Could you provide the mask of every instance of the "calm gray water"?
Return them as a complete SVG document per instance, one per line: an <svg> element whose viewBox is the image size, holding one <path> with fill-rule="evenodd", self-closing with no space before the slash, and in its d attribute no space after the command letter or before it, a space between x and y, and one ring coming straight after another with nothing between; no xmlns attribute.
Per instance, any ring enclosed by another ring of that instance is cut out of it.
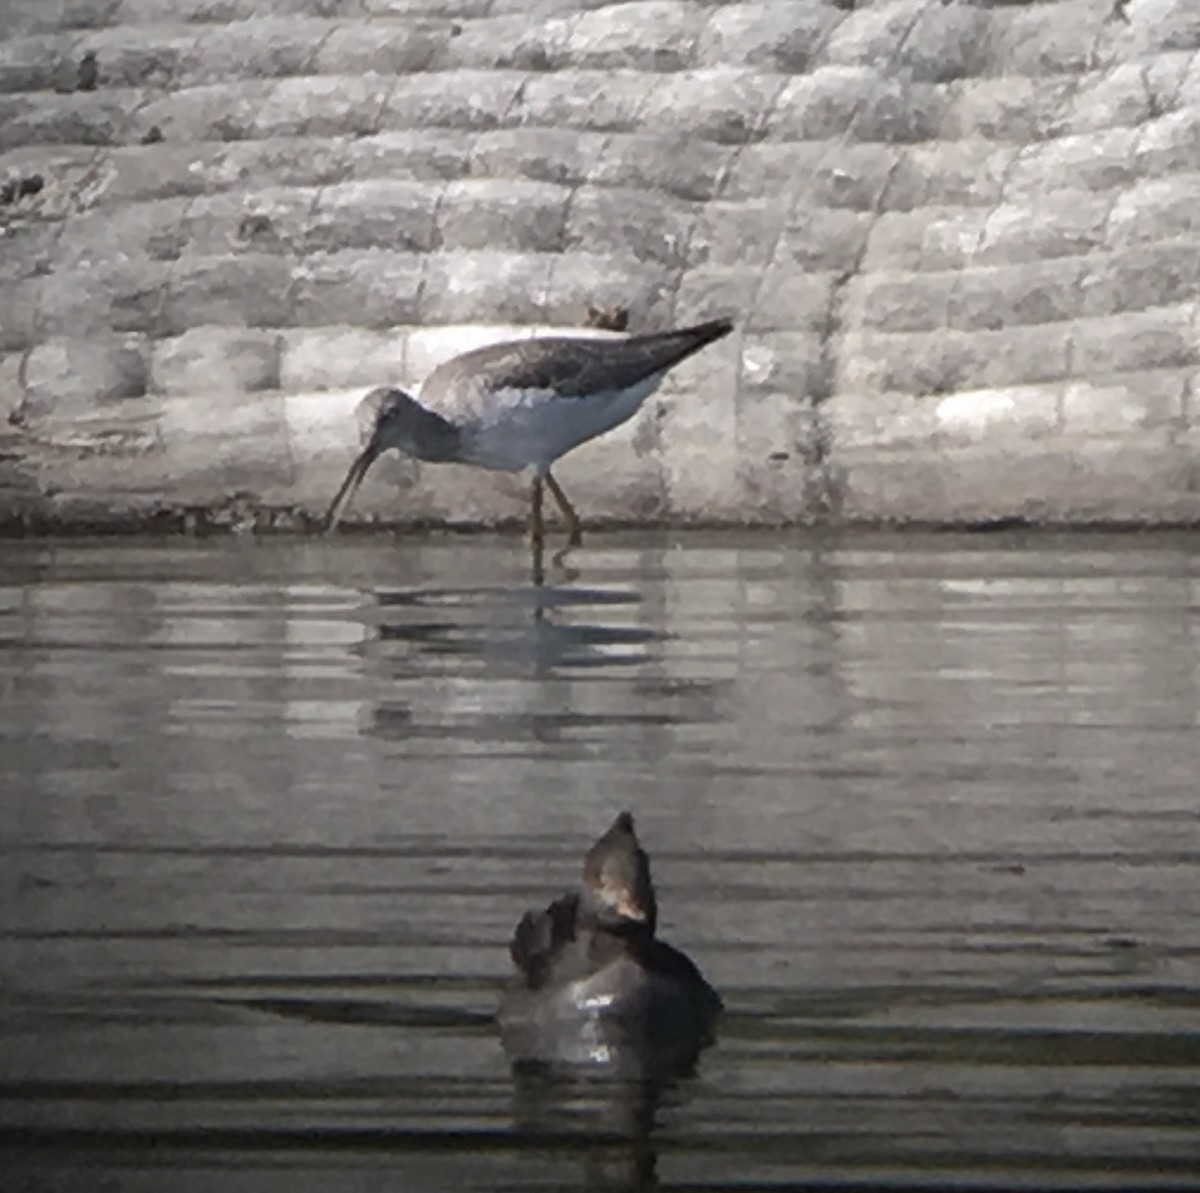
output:
<svg viewBox="0 0 1200 1193"><path fill-rule="evenodd" d="M336 1191L851 1185L1195 1188L1200 1182L1200 536L771 536L599 536L534 586L518 539L0 543L0 1188L22 1190ZM660 1089L597 1079L516 1081L491 1023L516 918L574 882L583 850L623 806L633 810L654 863L664 935L691 953L727 1000L718 1040L691 1075Z"/></svg>

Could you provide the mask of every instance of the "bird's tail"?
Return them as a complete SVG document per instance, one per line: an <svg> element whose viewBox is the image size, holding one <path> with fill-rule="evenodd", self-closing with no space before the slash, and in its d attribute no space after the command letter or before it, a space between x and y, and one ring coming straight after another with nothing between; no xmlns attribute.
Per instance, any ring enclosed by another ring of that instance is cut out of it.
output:
<svg viewBox="0 0 1200 1193"><path fill-rule="evenodd" d="M728 318L720 318L687 327L660 332L636 334L629 337L628 341L631 345L635 344L661 360L664 367L669 368L697 352L709 344L726 336L734 329L734 322Z"/></svg>

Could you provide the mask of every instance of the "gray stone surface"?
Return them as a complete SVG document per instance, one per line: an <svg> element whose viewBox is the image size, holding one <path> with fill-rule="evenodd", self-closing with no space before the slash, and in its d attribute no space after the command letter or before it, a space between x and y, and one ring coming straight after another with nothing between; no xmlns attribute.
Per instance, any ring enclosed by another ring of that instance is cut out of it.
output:
<svg viewBox="0 0 1200 1193"><path fill-rule="evenodd" d="M354 402L380 381L412 385L452 353L499 338L585 324L593 307L624 307L635 331L728 313L739 331L677 370L633 422L565 459L559 472L587 518L634 521L1029 520L1158 522L1200 520L1200 6L1182 0L890 0L0 0L0 418L0 525L134 521L295 526L323 510L355 446ZM390 458L370 477L354 514L365 519L494 523L521 517L524 480Z"/></svg>

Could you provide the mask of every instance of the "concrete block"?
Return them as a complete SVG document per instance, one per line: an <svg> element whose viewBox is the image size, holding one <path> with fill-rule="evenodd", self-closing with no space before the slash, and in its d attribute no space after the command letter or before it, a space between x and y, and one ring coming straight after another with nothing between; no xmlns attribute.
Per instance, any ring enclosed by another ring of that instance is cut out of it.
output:
<svg viewBox="0 0 1200 1193"><path fill-rule="evenodd" d="M286 292L290 326L342 326L386 329L398 325L418 323L423 281L429 256L376 249L314 255L291 267Z"/></svg>
<svg viewBox="0 0 1200 1193"><path fill-rule="evenodd" d="M1062 380L1071 374L1071 324L1052 324L1010 327L997 330L966 333L964 341L956 341L952 333L947 333L947 352L961 352L961 379L958 388L1003 388Z"/></svg>
<svg viewBox="0 0 1200 1193"><path fill-rule="evenodd" d="M763 267L771 259L791 217L791 196L784 195L753 202L716 202L708 204L696 214L688 244L689 262L692 266L750 266ZM817 209L813 219L830 213L823 209Z"/></svg>
<svg viewBox="0 0 1200 1193"><path fill-rule="evenodd" d="M814 170L827 163L828 155L825 145L817 143L769 141L739 147L718 190L718 196L725 201L761 201L766 197L791 195L801 191Z"/></svg>
<svg viewBox="0 0 1200 1193"><path fill-rule="evenodd" d="M739 503L745 511L743 518L747 523L778 524L803 520L809 515L814 481L811 449L817 435L812 404L787 393L756 395L739 407L737 423Z"/></svg>
<svg viewBox="0 0 1200 1193"><path fill-rule="evenodd" d="M56 223L27 223L0 224L0 280L16 281L44 276L52 271L56 262L62 225Z"/></svg>
<svg viewBox="0 0 1200 1193"><path fill-rule="evenodd" d="M681 268L687 258L688 238L693 215L685 206L665 200L662 196L633 191L585 186L576 190L567 211L563 243L569 249L584 249L601 252L628 253L636 259L656 262L670 269Z"/></svg>
<svg viewBox="0 0 1200 1193"><path fill-rule="evenodd" d="M1070 374L1071 324L1052 324L969 332L942 331L896 334L853 330L838 340L835 392L887 392L942 395L971 390L1005 388L1036 383L1059 381Z"/></svg>
<svg viewBox="0 0 1200 1193"><path fill-rule="evenodd" d="M171 260L179 254L181 243L181 225L190 200L183 198L170 198L111 208L107 206L78 214L63 226L57 246L62 267L73 269L107 261Z"/></svg>
<svg viewBox="0 0 1200 1193"><path fill-rule="evenodd" d="M336 139L306 136L267 137L253 142L232 143L222 147L219 155L209 168L204 165L204 158L198 155L191 170L205 170L205 191L230 190L281 189L287 187L307 188L337 181L343 176L344 144Z"/></svg>
<svg viewBox="0 0 1200 1193"><path fill-rule="evenodd" d="M571 193L567 188L549 183L472 178L446 183L437 211L436 239L439 246L447 250L476 249L533 253L559 251L564 244L567 206Z"/></svg>
<svg viewBox="0 0 1200 1193"><path fill-rule="evenodd" d="M168 396L194 394L210 390L233 394L278 389L280 384L280 336L272 332L258 332L220 327L193 327L179 337L155 342L150 369L150 384L154 391Z"/></svg>
<svg viewBox="0 0 1200 1193"><path fill-rule="evenodd" d="M732 147L688 137L671 137L665 142L657 136L628 134L606 137L601 134L590 134L596 145L591 153L580 144L582 176L595 185L658 192L670 197L695 202L713 200L737 151ZM589 134L579 134L575 139L577 143L585 142Z"/></svg>
<svg viewBox="0 0 1200 1193"><path fill-rule="evenodd" d="M976 264L979 251L984 241L991 213L981 208L967 209L949 209L943 216L938 209L927 209L930 217L922 234L918 259L920 268L924 270L968 269ZM919 219L921 213L912 213Z"/></svg>
<svg viewBox="0 0 1200 1193"><path fill-rule="evenodd" d="M616 254L569 251L553 258L550 264L544 315L536 320L569 325L585 325L590 307L618 307L628 311L630 329L669 327L677 316L681 321L687 317L681 302L676 316L676 272L654 261L637 259L626 253Z"/></svg>
<svg viewBox="0 0 1200 1193"><path fill-rule="evenodd" d="M994 78L975 78L963 81L945 112L940 132L942 137L952 139L984 138L988 140L1022 144L1036 143L1062 131L1064 119L1061 115L1073 91L1073 81L1062 76L1034 77L1007 74Z"/></svg>
<svg viewBox="0 0 1200 1193"><path fill-rule="evenodd" d="M360 22L333 27L313 43L312 67L317 73L344 75L375 73L385 77L410 74L430 69L449 39L442 30L413 23Z"/></svg>
<svg viewBox="0 0 1200 1193"><path fill-rule="evenodd" d="M900 151L889 146L849 144L840 148L839 153L829 155L818 164L804 183L800 193L805 201L833 208L848 208L860 211L874 211L879 209Z"/></svg>
<svg viewBox="0 0 1200 1193"><path fill-rule="evenodd" d="M811 68L833 31L843 18L837 7L817 4L800 4L787 0L761 0L757 2L723 5L710 10L697 39L694 54L697 66L743 65L755 67L771 73L799 74Z"/></svg>
<svg viewBox="0 0 1200 1193"><path fill-rule="evenodd" d="M377 180L343 182L324 188L320 193L308 222L304 250L309 253L379 248L406 253L431 252L443 240L437 212L446 186L441 183Z"/></svg>
<svg viewBox="0 0 1200 1193"><path fill-rule="evenodd" d="M886 209L902 211L918 208L923 205L948 206L989 207L999 202L1006 192L1014 164L1022 155L1022 147L979 139L961 141L943 140L936 143L904 146L894 166L880 204Z"/></svg>
<svg viewBox="0 0 1200 1193"><path fill-rule="evenodd" d="M1001 388L966 391L937 399L934 412L938 434L949 444L995 444L1000 440L1018 444L1053 435L1061 425L1061 386L1010 386Z"/></svg>
<svg viewBox="0 0 1200 1193"><path fill-rule="evenodd" d="M520 71L461 71L401 76L390 81L381 117L380 129L426 129L438 127L460 130L480 130L494 128L516 120L516 107L525 77Z"/></svg>
<svg viewBox="0 0 1200 1193"><path fill-rule="evenodd" d="M1164 428L1183 429L1185 422L1185 404L1189 388L1196 376L1193 368L1144 371L1111 379L1107 382L1073 381L1064 385L1061 399L1064 431L1068 436L1120 438L1131 432Z"/></svg>
<svg viewBox="0 0 1200 1193"><path fill-rule="evenodd" d="M638 120L641 127L655 129L670 140L692 138L724 145L739 145L759 138L783 85L782 80L753 71L722 68L707 68L684 72L662 79L638 109Z"/></svg>
<svg viewBox="0 0 1200 1193"><path fill-rule="evenodd" d="M206 191L221 185L222 176L216 167L223 162L225 147L217 145L208 146L155 144L114 147L107 156L105 164L106 184L103 195L104 205L114 208L126 204L202 194Z"/></svg>
<svg viewBox="0 0 1200 1193"><path fill-rule="evenodd" d="M1114 518L1141 522L1147 488L1161 495L1163 513L1190 522L1200 513L1190 461L1184 452L1169 447L1160 434L1128 442L1098 441L1082 444L1068 455L1046 441L1002 450L990 443L938 454L932 461L923 451L878 461L870 448L838 454L841 516L873 520L957 522L1013 516L1036 521L1101 521Z"/></svg>
<svg viewBox="0 0 1200 1193"><path fill-rule="evenodd" d="M158 335L177 335L204 324L228 324L250 327L279 327L288 323L292 308L289 294L292 272L288 262L279 255L247 252L234 257L188 257L176 262L166 282L157 327Z"/></svg>
<svg viewBox="0 0 1200 1193"><path fill-rule="evenodd" d="M152 94L130 114L128 140L144 141L155 129L168 144L213 141L241 141L270 134L268 128L260 123L259 116L277 84L269 80L240 80L190 88L157 96Z"/></svg>
<svg viewBox="0 0 1200 1193"><path fill-rule="evenodd" d="M1192 301L1200 290L1200 244L1185 239L1136 246L1091 258L1081 283L1084 300L1082 310L1086 315L1106 315L1157 307L1168 307Z"/></svg>
<svg viewBox="0 0 1200 1193"><path fill-rule="evenodd" d="M42 279L28 279L28 280L0 282L0 351L10 352L23 350L33 342L41 297ZM40 335L46 333L39 328Z"/></svg>
<svg viewBox="0 0 1200 1193"><path fill-rule="evenodd" d="M571 65L568 47L573 23L573 19L553 19L539 23L534 14L498 13L488 18L474 21L443 41L434 60L436 69L469 69L492 68L535 71L555 71Z"/></svg>
<svg viewBox="0 0 1200 1193"><path fill-rule="evenodd" d="M490 0L357 0L363 12L370 17L438 19L446 21L473 20L488 15L491 8Z"/></svg>
<svg viewBox="0 0 1200 1193"><path fill-rule="evenodd" d="M761 405L765 395L785 394L792 402L810 400L823 383L826 364L822 336L813 332L774 331L770 332L746 332L741 336L740 347L739 394L749 394L756 407Z"/></svg>
<svg viewBox="0 0 1200 1193"><path fill-rule="evenodd" d="M761 271L751 263L726 266L705 265L688 270L679 281L674 296L674 308L678 322L696 322L725 315L737 315L743 327L751 325L753 313L761 303ZM786 322L786 314L775 313L781 318Z"/></svg>
<svg viewBox="0 0 1200 1193"><path fill-rule="evenodd" d="M874 217L866 213L838 208L809 207L798 210L779 239L776 261L790 261L795 267L806 271L848 274L858 269Z"/></svg>
<svg viewBox="0 0 1200 1193"><path fill-rule="evenodd" d="M1189 304L1171 309L1159 309L1081 320L1073 326L1073 345L1076 360L1088 376L1099 377L1112 373L1192 367L1200 363L1200 345L1194 332L1200 299L1195 299Z"/></svg>
<svg viewBox="0 0 1200 1193"><path fill-rule="evenodd" d="M169 77L176 88L206 85L239 78L279 78L304 74L311 68L315 50L332 29L328 20L297 15L285 16L261 16L234 23L216 23L197 26L192 37L178 49Z"/></svg>
<svg viewBox="0 0 1200 1193"><path fill-rule="evenodd" d="M873 65L892 60L920 18L923 6L919 0L890 0L884 3L849 10L828 39L823 53L827 62L840 65Z"/></svg>
<svg viewBox="0 0 1200 1193"><path fill-rule="evenodd" d="M251 127L254 137L277 136L360 136L380 131L383 108L392 87L392 80L382 75L367 75L327 76L307 75L301 78L280 78L269 91L254 116Z"/></svg>
<svg viewBox="0 0 1200 1193"><path fill-rule="evenodd" d="M401 330L375 331L351 327L316 328L286 331L281 335L280 388L289 392L319 392L389 384L402 385L408 381L407 354L408 332Z"/></svg>
<svg viewBox="0 0 1200 1193"><path fill-rule="evenodd" d="M917 81L940 84L985 73L994 67L992 35L998 16L987 7L959 4L937 8L923 3L904 11L898 30L900 37L890 55L900 73L908 73ZM901 6L891 6L893 12Z"/></svg>
<svg viewBox="0 0 1200 1193"><path fill-rule="evenodd" d="M142 335L110 335L90 339L60 338L43 341L30 350L25 360L23 391L19 409L23 419L31 424L50 418L68 421L85 417L93 410L129 398L140 398L146 393L148 376L148 340Z"/></svg>
<svg viewBox="0 0 1200 1193"><path fill-rule="evenodd" d="M962 270L957 277L959 282L948 308L948 327L964 330L993 330L1021 325L1046 324L1074 318L1081 314L1085 302L1081 284L1089 268L1087 262L1070 258L1057 258L1028 265Z"/></svg>
<svg viewBox="0 0 1200 1193"><path fill-rule="evenodd" d="M527 76L522 74L509 104L498 110L509 114L512 124L605 131L637 131L640 125L642 111L661 82L656 76L632 72L612 73L605 71L566 70L547 75Z"/></svg>
<svg viewBox="0 0 1200 1193"><path fill-rule="evenodd" d="M1098 6L1087 0L1058 0L1052 8L1043 5L1025 6L1008 6L995 14L991 29L989 56L1006 74L1022 76L1077 75L1094 68L1093 49L1105 31L1105 24L1112 14L1102 5Z"/></svg>
<svg viewBox="0 0 1200 1193"><path fill-rule="evenodd" d="M1138 244L1167 241L1178 238L1193 240L1200 236L1200 172L1192 172L1165 179L1148 179L1134 184L1115 198L1108 222L1108 242L1119 249Z"/></svg>
<svg viewBox="0 0 1200 1193"><path fill-rule="evenodd" d="M971 259L980 240L987 213L951 208L928 207L915 211L885 212L872 220L861 263L867 273L914 272L923 268L936 269L951 268Z"/></svg>
<svg viewBox="0 0 1200 1193"><path fill-rule="evenodd" d="M942 333L886 333L853 329L835 338L831 345L834 402L843 394L946 394L963 387L975 357L968 337Z"/></svg>
<svg viewBox="0 0 1200 1193"><path fill-rule="evenodd" d="M849 125L850 136L862 141L901 144L929 141L938 138L949 101L943 89L931 83L914 83L902 78L889 77L880 81L867 94L857 109Z"/></svg>
<svg viewBox="0 0 1200 1193"><path fill-rule="evenodd" d="M537 128L505 128L480 132L473 137L467 172L475 178L519 178L573 187L588 179L592 171L598 169L615 139L608 134Z"/></svg>
<svg viewBox="0 0 1200 1193"><path fill-rule="evenodd" d="M1126 62L1114 66L1108 71L1085 77L1072 98L1068 126L1073 133L1102 132L1121 127L1136 128L1152 117L1163 98L1155 94L1148 82L1144 63Z"/></svg>
<svg viewBox="0 0 1200 1193"><path fill-rule="evenodd" d="M809 141L840 137L846 134L859 108L862 97L878 84L880 76L873 66L851 65L823 65L812 71L789 79L779 95L769 116L767 130L771 139Z"/></svg>
<svg viewBox="0 0 1200 1193"><path fill-rule="evenodd" d="M124 90L103 94L92 92L65 95L38 93L34 101L25 96L0 97L0 153L23 146L79 144L100 147L119 143L131 116L143 99L142 91Z"/></svg>
<svg viewBox="0 0 1200 1193"><path fill-rule="evenodd" d="M629 0L582 13L574 22L567 44L568 60L576 67L592 70L676 71L688 66L698 33L705 22L693 6L681 0Z"/></svg>
<svg viewBox="0 0 1200 1193"><path fill-rule="evenodd" d="M825 405L822 412L829 429L830 440L837 453L865 449L886 453L921 451L934 442L941 428L937 416L938 402L926 396L892 392L858 393L851 389L839 394Z"/></svg>
<svg viewBox="0 0 1200 1193"><path fill-rule="evenodd" d="M45 33L21 36L14 34L9 25L6 38L0 45L0 94L40 91L52 91L61 78L64 84L70 83L70 68L69 55L75 37L56 33ZM65 66L68 73L64 76L61 69Z"/></svg>
<svg viewBox="0 0 1200 1193"><path fill-rule="evenodd" d="M83 263L75 270L58 270L41 281L39 335L48 337L65 336L86 338L111 331L158 333L166 286L172 270L172 263L162 261L119 259L110 263Z"/></svg>
<svg viewBox="0 0 1200 1193"><path fill-rule="evenodd" d="M737 407L732 397L737 376L739 352L732 336L707 348L703 354L703 370L692 369L674 381L674 386L661 401L658 431L661 444L661 461L668 516L674 519L719 520L741 506L738 480ZM686 364L700 365L701 356Z"/></svg>
<svg viewBox="0 0 1200 1193"><path fill-rule="evenodd" d="M128 88L162 89L184 85L181 75L181 66L192 52L197 38L195 31L161 26L140 30L138 36L131 38L128 29L118 26L91 30L72 42L71 53L72 63L78 63L86 53L94 55L97 66L97 89Z"/></svg>
<svg viewBox="0 0 1200 1193"><path fill-rule="evenodd" d="M1003 196L1010 202L1040 203L1044 197L1060 189L1106 192L1131 184L1139 173L1136 153L1141 134L1135 129L1118 128L1098 132L1063 136L1040 144L1029 145L1016 157L1006 179Z"/></svg>
<svg viewBox="0 0 1200 1193"><path fill-rule="evenodd" d="M1036 205L1003 204L989 215L977 254L980 263L989 264L1037 263L1047 258L1086 254L1104 244L1112 202L1106 197L1059 191L1046 196Z"/></svg>
<svg viewBox="0 0 1200 1193"><path fill-rule="evenodd" d="M252 191L222 192L188 201L176 232L175 257L212 257L249 252L276 255L300 254L305 250L314 205L320 192L316 187L264 188ZM162 250L162 259L170 259L173 254ZM170 241L162 237L162 244L169 245Z"/></svg>
<svg viewBox="0 0 1200 1193"><path fill-rule="evenodd" d="M519 323L541 321L546 307L553 260L549 255L470 251L432 254L425 259L425 272L417 322L454 324L487 321Z"/></svg>
<svg viewBox="0 0 1200 1193"><path fill-rule="evenodd" d="M390 179L416 181L446 180L466 176L471 170L477 134L447 129L398 129L339 144L339 171L346 180Z"/></svg>
<svg viewBox="0 0 1200 1193"><path fill-rule="evenodd" d="M1147 0L1130 13L1131 32L1138 50L1142 53L1180 51L1193 52L1200 48L1200 12L1187 0Z"/></svg>
<svg viewBox="0 0 1200 1193"><path fill-rule="evenodd" d="M1200 109L1189 107L1183 110L1166 114L1151 121L1141 129L1131 159L1133 169L1139 177L1155 177L1194 169L1200 152Z"/></svg>
<svg viewBox="0 0 1200 1193"><path fill-rule="evenodd" d="M21 377L24 354L15 352L0 355L0 423L7 423L10 417L17 409L22 397Z"/></svg>
<svg viewBox="0 0 1200 1193"><path fill-rule="evenodd" d="M907 275L877 274L860 275L849 282L843 293L842 318L844 326L885 331L926 331L945 326L949 315L949 305L957 286L957 274L947 273Z"/></svg>
<svg viewBox="0 0 1200 1193"><path fill-rule="evenodd" d="M745 328L758 331L823 329L830 323L835 279L833 274L800 274L790 263L777 259L762 276L753 306L745 311L743 318Z"/></svg>
<svg viewBox="0 0 1200 1193"><path fill-rule="evenodd" d="M213 390L190 396L176 395L163 405L157 427L170 476L173 501L214 507L242 492L259 497L272 488L287 489L295 478L282 399L277 395L242 395Z"/></svg>

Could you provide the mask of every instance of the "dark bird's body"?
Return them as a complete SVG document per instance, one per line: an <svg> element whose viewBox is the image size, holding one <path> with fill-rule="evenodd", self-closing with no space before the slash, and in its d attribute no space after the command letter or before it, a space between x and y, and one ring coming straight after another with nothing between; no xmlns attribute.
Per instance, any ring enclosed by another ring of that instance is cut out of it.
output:
<svg viewBox="0 0 1200 1193"><path fill-rule="evenodd" d="M518 1061L606 1063L615 1058L692 1059L710 1038L722 1001L687 955L657 937L657 903L648 858L637 840L632 816L624 811L589 851L584 862L582 884L542 909L526 912L518 924L509 949L517 977L505 995L499 1017L506 1049Z"/></svg>
<svg viewBox="0 0 1200 1193"><path fill-rule="evenodd" d="M574 544L582 538L577 516L549 469L567 451L629 420L673 366L733 329L730 320L718 320L685 329L624 337L550 336L489 345L457 356L434 369L421 388L419 400L399 389L377 388L366 395L358 410L365 445L330 506L329 526L334 527L374 460L384 451L394 447L418 459L431 462L458 462L498 471L533 470L531 533L536 541L542 541L541 487L544 480L561 507Z"/></svg>

